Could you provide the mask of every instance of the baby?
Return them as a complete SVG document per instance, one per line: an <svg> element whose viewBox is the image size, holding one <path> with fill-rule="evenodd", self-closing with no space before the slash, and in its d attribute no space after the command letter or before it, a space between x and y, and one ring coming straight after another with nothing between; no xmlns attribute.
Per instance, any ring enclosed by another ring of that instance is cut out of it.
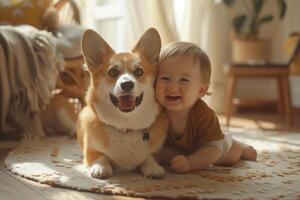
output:
<svg viewBox="0 0 300 200"><path fill-rule="evenodd" d="M185 173L191 171L196 171L207 167L212 164L217 165L232 165L239 161L241 158L255 161L257 156L256 150L252 147L232 139L231 135L222 133L218 119L215 113L201 98L207 95L210 81L211 71L210 61L208 57L196 44L185 42L176 42L170 44L163 48L161 53L157 80L155 88L157 100L164 108L170 120L170 124L168 138L165 146L161 154L161 161L169 163L174 171L180 173Z"/></svg>

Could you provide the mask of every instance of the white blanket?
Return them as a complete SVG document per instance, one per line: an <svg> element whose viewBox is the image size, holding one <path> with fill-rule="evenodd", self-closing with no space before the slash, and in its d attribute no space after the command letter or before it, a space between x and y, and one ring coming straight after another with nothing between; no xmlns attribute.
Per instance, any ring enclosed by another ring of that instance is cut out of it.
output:
<svg viewBox="0 0 300 200"><path fill-rule="evenodd" d="M63 68L64 64L63 57L56 47L56 38L50 33L45 31L41 31L30 26L0 26L0 130L0 134L7 134L9 138L22 137L26 139L33 139L43 135L42 125L40 121L39 114L49 101L52 95L50 90L54 89L56 80L58 74Z"/></svg>

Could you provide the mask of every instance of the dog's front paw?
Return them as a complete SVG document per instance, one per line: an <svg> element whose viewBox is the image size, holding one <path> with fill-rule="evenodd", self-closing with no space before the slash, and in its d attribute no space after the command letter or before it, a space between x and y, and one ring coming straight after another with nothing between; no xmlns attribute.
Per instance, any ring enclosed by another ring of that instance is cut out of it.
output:
<svg viewBox="0 0 300 200"><path fill-rule="evenodd" d="M157 163L152 156L151 156L147 158L141 166L142 167L140 167L142 174L148 178L162 178L165 172L164 168L162 167L158 164Z"/></svg>
<svg viewBox="0 0 300 200"><path fill-rule="evenodd" d="M102 158L100 158L95 161L94 162L90 169L90 175L95 178L99 178L104 179L109 177L112 176L113 172L113 170L110 164L107 160L108 159Z"/></svg>

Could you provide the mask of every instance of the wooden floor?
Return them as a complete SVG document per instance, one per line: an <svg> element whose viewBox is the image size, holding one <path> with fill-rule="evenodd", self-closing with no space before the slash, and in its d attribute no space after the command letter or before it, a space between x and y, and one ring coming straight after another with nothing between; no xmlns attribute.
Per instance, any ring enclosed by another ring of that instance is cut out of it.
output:
<svg viewBox="0 0 300 200"><path fill-rule="evenodd" d="M16 144L15 142L7 142L0 141L0 199L18 200L31 199L37 200L41 199L45 200L67 200L72 199L89 200L93 199L110 200L136 200L142 198L135 198L118 196L104 195L96 194L65 189L56 188L46 185L41 184L28 180L19 177L12 174L8 172L4 169L3 162L7 154ZM281 120L272 109L268 111L244 111L234 115L231 121L230 125L236 127L240 127L255 128L269 130L279 130L283 131L287 130L300 132L300 113L296 112L294 115L294 127L292 128L286 127L280 124ZM223 126L226 122L224 115L219 115L220 122Z"/></svg>
<svg viewBox="0 0 300 200"><path fill-rule="evenodd" d="M262 107L258 107L240 108L234 112L234 114L230 121L230 126L235 127L249 128L265 130L288 131L296 132L300 132L300 108L293 109L293 126L291 127L284 123L285 119L278 115L275 108L271 106L271 107L264 106ZM226 116L221 114L217 116L219 116L220 124L224 126L226 125Z"/></svg>

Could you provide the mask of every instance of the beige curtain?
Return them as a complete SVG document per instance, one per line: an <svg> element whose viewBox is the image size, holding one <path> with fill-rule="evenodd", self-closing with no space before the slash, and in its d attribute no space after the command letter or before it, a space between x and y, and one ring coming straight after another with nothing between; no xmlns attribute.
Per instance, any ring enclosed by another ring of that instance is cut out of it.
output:
<svg viewBox="0 0 300 200"><path fill-rule="evenodd" d="M127 12L125 16L125 20L124 27L125 32L124 49L128 50L129 49L133 48L134 45L140 36L146 28L147 20L146 16L143 12L143 7L145 7L143 1L131 0L127 0Z"/></svg>
<svg viewBox="0 0 300 200"><path fill-rule="evenodd" d="M224 72L224 64L230 60L230 40L229 36L230 26L230 19L228 9L222 4L215 4L214 1L200 0L188 0L186 6L184 15L185 17L182 29L182 40L194 42L200 46L208 55L211 61L212 69L212 74L210 90L212 95L204 99L216 112L222 112L225 104L224 99L225 94L224 94L226 78Z"/></svg>
<svg viewBox="0 0 300 200"><path fill-rule="evenodd" d="M145 0L147 9L148 7L149 14L148 12L149 21L149 25L157 28L161 34L163 45L178 40L178 35L177 33L175 20L173 8L173 0L163 0L165 1L157 0Z"/></svg>
<svg viewBox="0 0 300 200"><path fill-rule="evenodd" d="M159 32L161 36L162 40L162 46L170 42L178 40L178 35L177 33L175 21L173 9L173 0L163 0L165 1L157 0L146 0L142 1L138 0L127 0L127 13L125 17L125 28L126 32L125 49L132 48L132 47L145 30L151 27L155 27Z"/></svg>

